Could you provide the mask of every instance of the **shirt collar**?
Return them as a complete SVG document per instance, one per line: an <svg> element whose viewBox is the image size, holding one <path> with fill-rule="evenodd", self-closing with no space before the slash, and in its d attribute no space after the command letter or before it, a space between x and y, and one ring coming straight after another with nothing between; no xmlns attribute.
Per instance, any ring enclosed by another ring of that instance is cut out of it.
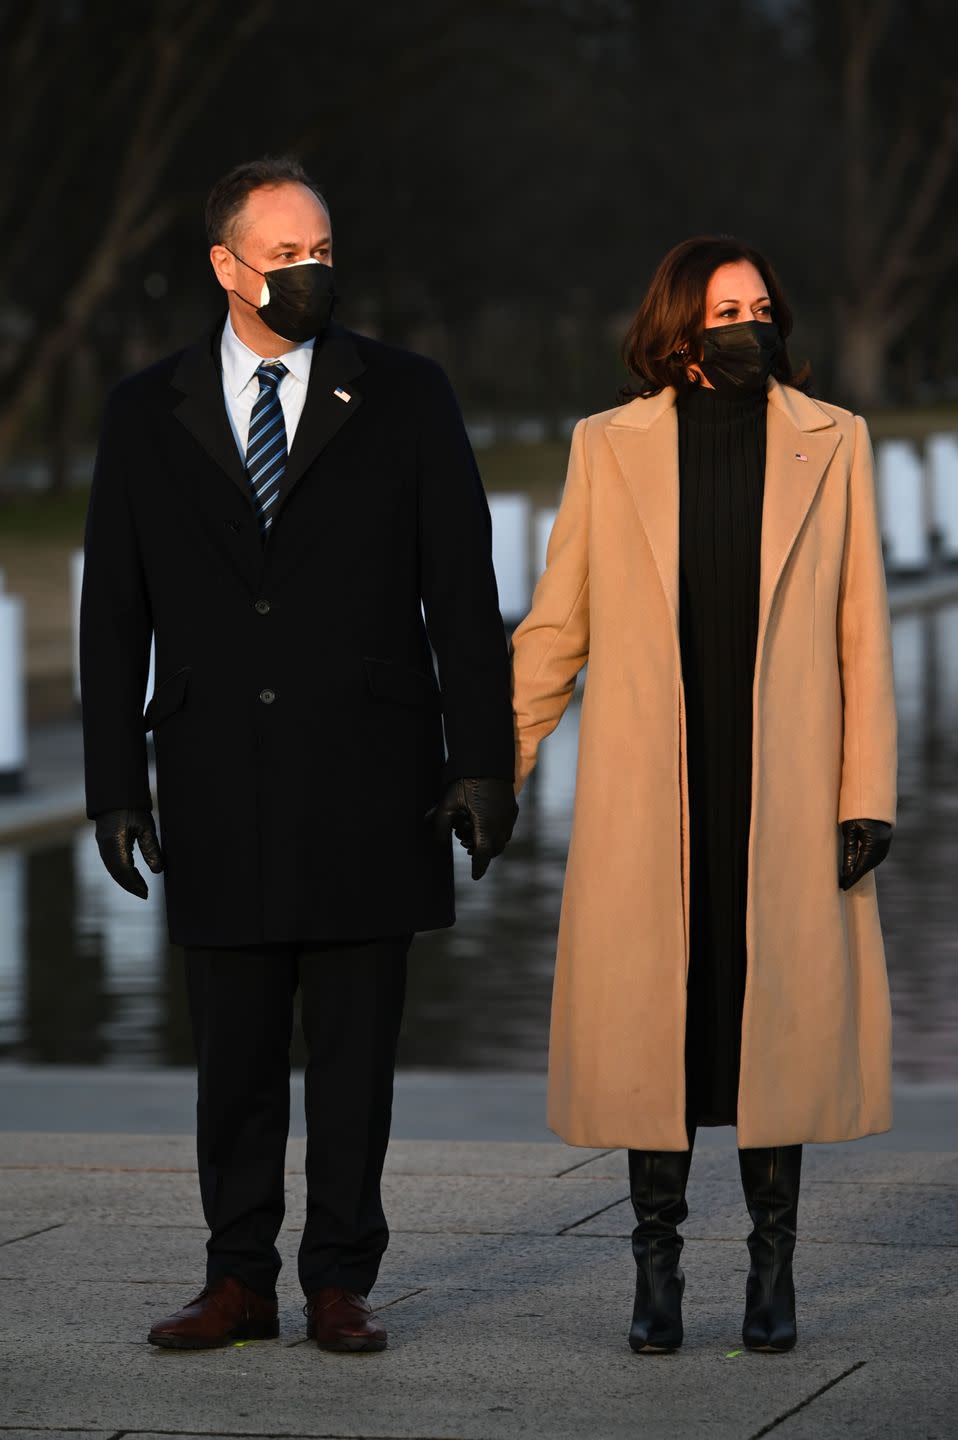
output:
<svg viewBox="0 0 958 1440"><path fill-rule="evenodd" d="M304 385L308 382L315 340L311 338L279 357L263 357L258 355L240 340L232 326L230 317L227 313L221 344L221 354L224 380L231 395L236 399L253 378L257 369L265 358L279 358L293 377Z"/></svg>

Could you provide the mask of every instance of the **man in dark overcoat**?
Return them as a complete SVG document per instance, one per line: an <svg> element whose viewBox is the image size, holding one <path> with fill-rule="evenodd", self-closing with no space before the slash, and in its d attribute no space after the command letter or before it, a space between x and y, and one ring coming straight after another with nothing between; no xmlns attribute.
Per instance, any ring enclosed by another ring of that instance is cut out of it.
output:
<svg viewBox="0 0 958 1440"><path fill-rule="evenodd" d="M197 1143L201 1195L209 1232L206 1286L183 1310L152 1327L152 1343L192 1349L277 1334L277 1235L284 1215L284 1161L289 1119L289 1054L294 996L299 989L306 1042L307 1212L298 1263L311 1335L323 1349L382 1350L387 1335L367 1304L389 1236L380 1197L408 951L414 933L454 923L451 830L470 851L475 879L508 841L516 815L508 659L492 564L489 511L452 388L435 362L346 331L333 321L331 220L322 196L295 161L269 159L238 167L213 187L207 211L211 261L230 308L211 336L121 383L107 401L87 522L80 644L87 801L104 864L126 890L146 896L133 845L165 880L170 940L182 948L198 1068ZM153 824L146 733L153 730L162 849ZM143 714L153 638L156 684Z"/></svg>

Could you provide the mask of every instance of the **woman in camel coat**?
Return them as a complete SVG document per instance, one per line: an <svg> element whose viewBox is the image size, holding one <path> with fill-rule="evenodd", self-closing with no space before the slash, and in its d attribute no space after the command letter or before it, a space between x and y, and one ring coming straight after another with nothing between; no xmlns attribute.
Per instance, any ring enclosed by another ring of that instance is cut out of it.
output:
<svg viewBox="0 0 958 1440"><path fill-rule="evenodd" d="M873 868L887 852L896 811L896 727L888 614L869 437L862 418L805 394L786 356L791 314L765 258L723 236L678 245L661 264L626 342L635 399L576 425L564 493L530 614L513 636L518 789L535 765L539 743L558 725L586 661L574 817L561 919L553 1002L548 1122L569 1144L628 1148L639 1283L630 1341L636 1351L674 1350L682 1340L679 1224L696 1125L735 1124L747 1204L753 1221L744 1339L751 1348L787 1349L796 1341L792 1265L802 1143L848 1140L891 1125L889 998Z"/></svg>

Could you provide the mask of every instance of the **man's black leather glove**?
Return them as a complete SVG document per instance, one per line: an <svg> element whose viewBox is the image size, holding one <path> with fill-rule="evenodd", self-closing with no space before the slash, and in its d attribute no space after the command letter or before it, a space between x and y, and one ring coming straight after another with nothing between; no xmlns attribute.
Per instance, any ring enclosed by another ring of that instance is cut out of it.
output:
<svg viewBox="0 0 958 1440"><path fill-rule="evenodd" d="M95 833L101 859L114 880L123 888L137 897L147 899L148 885L133 864L134 841L138 842L144 859L153 873L160 873L165 866L157 835L152 814L149 810L125 809L103 812L95 818Z"/></svg>
<svg viewBox="0 0 958 1440"><path fill-rule="evenodd" d="M453 830L472 858L472 878L477 881L486 871L491 860L502 852L511 837L518 811L512 782L494 778L458 779L449 786L441 802L426 818L434 817L437 836L445 842Z"/></svg>
<svg viewBox="0 0 958 1440"><path fill-rule="evenodd" d="M843 844L842 864L839 879L840 888L847 890L884 860L889 851L894 827L887 822L870 819L853 819L842 822Z"/></svg>

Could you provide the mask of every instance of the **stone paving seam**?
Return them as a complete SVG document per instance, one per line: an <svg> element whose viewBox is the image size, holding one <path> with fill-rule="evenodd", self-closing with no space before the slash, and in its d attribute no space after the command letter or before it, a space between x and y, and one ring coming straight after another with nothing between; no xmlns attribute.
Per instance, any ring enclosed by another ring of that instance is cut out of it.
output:
<svg viewBox="0 0 958 1440"><path fill-rule="evenodd" d="M196 1167L111 1166L103 1165L87 1165L70 1163L40 1162L6 1163L0 1162L0 1171L34 1171L70 1173L177 1174L196 1176ZM298 1174L298 1171L287 1171L286 1174Z"/></svg>
<svg viewBox="0 0 958 1440"><path fill-rule="evenodd" d="M563 1236L609 1210L628 1202L630 1198L628 1194L624 1197L612 1201L596 1210L590 1214L583 1217L553 1233ZM622 1238L618 1236L609 1236L604 1238ZM537 1232L524 1232L528 1234Z"/></svg>
<svg viewBox="0 0 958 1440"><path fill-rule="evenodd" d="M139 1428L116 1431L109 1440L132 1440L136 1436L150 1437L157 1436L171 1440L192 1440L196 1437L209 1437L213 1440L397 1440L396 1435L381 1435L344 1436L339 1432L319 1432L285 1431L279 1432L225 1431L221 1428L214 1430L164 1430ZM415 1437L400 1436L398 1440L462 1440L461 1435L424 1433ZM94 1427L68 1427L58 1426L48 1428L55 1431L82 1434L100 1434ZM10 1427L0 1426L0 1435L7 1429L24 1432L24 1426ZM49 1430L35 1430L28 1426L25 1433L45 1435Z"/></svg>
<svg viewBox="0 0 958 1440"><path fill-rule="evenodd" d="M556 1173L554 1178L560 1179L566 1177L575 1171L587 1165L595 1163L605 1159L614 1154L619 1153L614 1146L613 1148L602 1152L597 1155L592 1155Z"/></svg>
<svg viewBox="0 0 958 1440"><path fill-rule="evenodd" d="M747 1440L760 1440L789 1419L808 1407L816 1400L850 1376L865 1366L866 1360L859 1360L820 1387L810 1395L774 1419L750 1436Z"/></svg>
<svg viewBox="0 0 958 1440"><path fill-rule="evenodd" d="M45 1226L22 1235L19 1235L0 1242L0 1249L46 1233L65 1226L67 1221L60 1221ZM6 1429L11 1427L0 1426L0 1430Z"/></svg>
<svg viewBox="0 0 958 1440"><path fill-rule="evenodd" d="M852 1242L845 1236L833 1240L809 1236L801 1236L799 1244L804 1247L815 1245L824 1247L842 1245L847 1248L851 1242L856 1247L883 1248L905 1248L919 1250L958 1250L958 1242L910 1241L900 1240L879 1241L856 1239ZM710 1236L692 1235L682 1232L686 1244L743 1244L745 1235L729 1236ZM623 1232L588 1232L573 1237L579 1239L623 1240L629 1237ZM563 1235L576 1228L572 1226L557 1233ZM514 1232L518 1234L539 1234L552 1232ZM585 1224L590 1217L586 1217L575 1225ZM507 1232L484 1232L498 1234Z"/></svg>

